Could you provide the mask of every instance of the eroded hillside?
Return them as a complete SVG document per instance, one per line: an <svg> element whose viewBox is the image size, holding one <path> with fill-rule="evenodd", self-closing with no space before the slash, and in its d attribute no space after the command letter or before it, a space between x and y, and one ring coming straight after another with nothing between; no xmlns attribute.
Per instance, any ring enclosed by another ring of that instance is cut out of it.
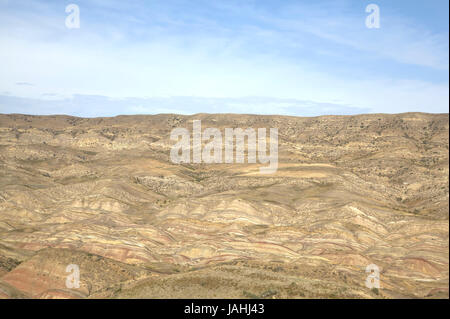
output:
<svg viewBox="0 0 450 319"><path fill-rule="evenodd" d="M448 114L405 113L397 115L326 116L310 118L221 114L130 116L91 119L57 116L0 115L0 297L24 298L211 298L394 298L405 297L448 298L449 276L449 226L448 222L449 186L449 123ZM193 119L201 119L203 127L230 128L279 128L279 167L275 174L259 175L259 164L173 164L169 158L171 145L170 133L173 128L185 127L191 130ZM365 267L375 263L381 270L381 290L371 290L365 286ZM81 288L66 288L66 266L70 264L80 265Z"/></svg>

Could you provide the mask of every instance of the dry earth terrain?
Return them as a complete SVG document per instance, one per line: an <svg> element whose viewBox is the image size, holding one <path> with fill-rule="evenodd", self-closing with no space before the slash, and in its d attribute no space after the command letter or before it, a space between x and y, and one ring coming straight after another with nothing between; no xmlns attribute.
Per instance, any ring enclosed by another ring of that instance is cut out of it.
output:
<svg viewBox="0 0 450 319"><path fill-rule="evenodd" d="M33 116L13 114L0 114L0 297L5 298L449 298L449 114L405 113L394 115L378 114L351 116L292 117L219 114L132 116L120 116L112 118L81 118L66 116ZM259 175L260 164L173 164L169 157L171 145L170 132L175 126L191 129L193 119L202 119L202 127L233 128L279 128L279 168L275 174ZM365 267L375 263L380 269L381 289L367 289ZM80 288L66 288L66 267L70 264L80 265Z"/></svg>

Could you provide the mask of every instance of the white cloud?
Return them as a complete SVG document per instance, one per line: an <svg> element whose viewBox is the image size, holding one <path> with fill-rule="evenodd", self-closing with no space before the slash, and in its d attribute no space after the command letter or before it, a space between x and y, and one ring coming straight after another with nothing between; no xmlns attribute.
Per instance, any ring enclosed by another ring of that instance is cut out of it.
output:
<svg viewBox="0 0 450 319"><path fill-rule="evenodd" d="M36 114L66 114L89 117L106 116L113 116L123 114L148 114L169 113L184 114L207 113L237 113L260 114L276 114L310 116L330 114L344 114L367 113L370 109L357 108L342 104L332 103L319 103L311 101L262 97L222 98L212 98L185 96L150 98L131 98L113 99L105 96L91 95L76 95L70 98L59 98L53 96L49 99L43 99L21 98L13 96L0 95L0 113L7 109L9 113Z"/></svg>
<svg viewBox="0 0 450 319"><path fill-rule="evenodd" d="M286 51L293 50L304 52L314 51L326 58L338 55L333 46L327 47L329 43L364 52L403 63L441 70L448 70L448 43L443 34L432 34L425 30L409 27L407 22L384 16L381 29L374 32L364 28L364 11L361 18L327 15L313 5L291 8L276 19L263 14L250 5L240 8L222 4L220 9L233 11L241 18L246 15L249 22L236 29L218 23L212 19L188 16L194 27L207 30L196 33L172 33L158 25L149 28L139 16L126 16L122 18L134 21L133 32L98 21L88 21L78 30L69 30L64 27L64 10L61 16L50 15L44 19L31 10L22 17L0 14L0 44L8 50L0 50L0 59L5 66L0 79L0 89L14 96L32 99L26 101L61 100L82 96L99 96L113 98L135 97L160 102L169 106L145 105L136 104L126 108L127 112L145 112L156 110L173 110L179 113L188 111L185 106L174 105L158 97L189 96L193 98L178 101L191 106L194 97L210 98L218 104L243 113L280 112L294 112L302 100L303 112L307 100L321 112L328 104L327 112L369 111L384 112L422 111L445 112L449 103L448 84L421 80L408 80L362 73L358 69L365 66L355 61L352 71L359 76L344 76L329 67L317 67L302 53L290 58ZM172 27L188 26L185 20L157 14L157 18ZM126 6L120 2L111 4L101 0L96 0L96 4L106 8ZM39 10L50 11L49 4L33 3ZM243 96L263 96L265 101L245 100ZM200 108L208 104L200 99ZM131 40L137 36L143 36L139 41ZM34 85L17 85L17 83L33 83ZM255 41L259 47L250 47ZM41 110L36 105L35 114ZM318 40L317 46L310 46Z"/></svg>

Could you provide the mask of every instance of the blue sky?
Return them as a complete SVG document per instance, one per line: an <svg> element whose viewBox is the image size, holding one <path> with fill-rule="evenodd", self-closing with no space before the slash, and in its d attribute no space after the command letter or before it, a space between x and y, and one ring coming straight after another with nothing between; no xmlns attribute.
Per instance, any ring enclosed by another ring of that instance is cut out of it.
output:
<svg viewBox="0 0 450 319"><path fill-rule="evenodd" d="M80 1L40 1L0 0L0 113L53 114L69 114L79 116L111 116L119 114L192 113L207 112L273 114L308 116L327 114L392 113L419 111L439 113L448 113L449 87L448 0L416 1L391 0L381 1L293 1L246 0L198 1L130 1L102 0ZM67 29L65 7L72 2L80 7L80 29ZM367 29L365 8L372 2L380 7L380 28Z"/></svg>

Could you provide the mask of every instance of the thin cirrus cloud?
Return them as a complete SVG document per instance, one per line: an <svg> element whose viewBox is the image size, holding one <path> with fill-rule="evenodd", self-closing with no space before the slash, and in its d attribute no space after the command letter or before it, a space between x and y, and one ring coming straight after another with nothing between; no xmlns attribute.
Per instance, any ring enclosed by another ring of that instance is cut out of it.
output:
<svg viewBox="0 0 450 319"><path fill-rule="evenodd" d="M10 113L30 114L31 108L38 107L41 115L62 114L76 114L77 116L90 117L113 116L119 114L146 114L169 113L183 114L204 113L240 113L257 114L275 114L308 116L332 114L345 115L367 113L369 109L357 108L337 103L321 103L292 99L283 99L262 97L220 98L191 97L187 96L155 98L133 98L113 99L105 96L87 95L75 95L69 98L59 98L49 94L45 95L53 98L44 100L4 95L0 95L0 105L10 105Z"/></svg>
<svg viewBox="0 0 450 319"><path fill-rule="evenodd" d="M66 17L65 6L55 1L0 1L0 43L5 50L0 50L0 58L7 66L0 77L0 92L9 92L0 96L0 113L15 112L37 114L63 113L82 116L95 116L140 113L176 113L223 112L301 115L348 114L371 112L391 113L412 111L447 112L449 98L448 89L448 16L435 17L440 7L449 7L445 1L431 1L430 12L401 1L397 7L391 2L380 1L381 29L367 29L364 23L366 16L365 5L358 1L316 2L288 1L281 3L273 1L169 1L165 2L79 1L81 29L66 29L64 22Z"/></svg>

